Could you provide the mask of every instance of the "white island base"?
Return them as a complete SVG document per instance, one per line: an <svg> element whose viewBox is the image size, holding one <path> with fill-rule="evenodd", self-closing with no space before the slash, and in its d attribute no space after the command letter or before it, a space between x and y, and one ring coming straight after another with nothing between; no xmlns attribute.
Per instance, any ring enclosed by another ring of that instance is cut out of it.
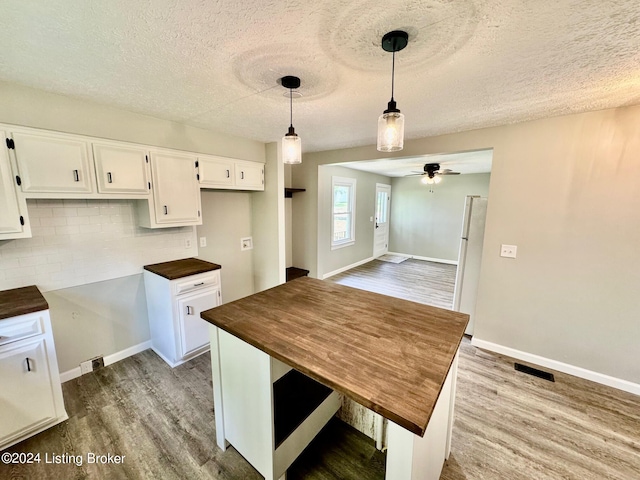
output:
<svg viewBox="0 0 640 480"><path fill-rule="evenodd" d="M287 375L300 375L290 367L240 339L211 324L210 331L214 400L217 444L224 451L230 443L266 480L285 479L287 469L333 416L340 407L341 397L338 392L332 391L318 401L318 405L296 426L282 440L282 432L278 432L277 421L278 404L287 393L276 387L276 382ZM458 357L456 353L423 438L390 421L388 425L388 441L385 480L438 480L444 463L450 454ZM289 392L297 399L297 392Z"/></svg>

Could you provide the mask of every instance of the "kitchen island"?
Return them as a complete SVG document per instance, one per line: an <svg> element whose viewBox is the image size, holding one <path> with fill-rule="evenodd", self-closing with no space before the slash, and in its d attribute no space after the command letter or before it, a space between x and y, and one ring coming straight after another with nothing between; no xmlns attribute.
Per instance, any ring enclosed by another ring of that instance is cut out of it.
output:
<svg viewBox="0 0 640 480"><path fill-rule="evenodd" d="M338 409L342 394L389 419L386 478L396 480L437 479L450 450L458 350L468 319L467 315L310 278L304 277L202 313L202 318L211 323L211 346L217 443L224 450L230 442L267 480L282 478L288 467ZM278 427L288 411L299 418L287 422L289 427ZM306 405L309 411L299 415Z"/></svg>

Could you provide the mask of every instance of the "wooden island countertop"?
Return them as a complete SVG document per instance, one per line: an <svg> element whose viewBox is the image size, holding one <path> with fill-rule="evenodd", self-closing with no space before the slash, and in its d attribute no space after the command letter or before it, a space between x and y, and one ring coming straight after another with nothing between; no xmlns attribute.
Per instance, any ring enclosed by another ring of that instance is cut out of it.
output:
<svg viewBox="0 0 640 480"><path fill-rule="evenodd" d="M469 317L465 314L399 299L311 278L303 277L242 299L202 312L203 319L387 418L417 435L423 435L464 333Z"/></svg>

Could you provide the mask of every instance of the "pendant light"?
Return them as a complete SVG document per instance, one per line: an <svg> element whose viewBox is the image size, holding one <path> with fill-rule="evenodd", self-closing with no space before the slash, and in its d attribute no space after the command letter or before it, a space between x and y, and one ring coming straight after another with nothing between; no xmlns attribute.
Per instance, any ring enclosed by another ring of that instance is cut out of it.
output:
<svg viewBox="0 0 640 480"><path fill-rule="evenodd" d="M384 35L382 39L382 49L388 52L392 52L392 78L391 99L388 104L388 107L378 119L377 151L390 152L399 151L403 149L404 134L404 116L397 107L393 96L394 90L395 52L399 51L405 48L408 43L408 34L403 31L393 31Z"/></svg>
<svg viewBox="0 0 640 480"><path fill-rule="evenodd" d="M292 105L293 89L299 88L301 83L299 78L294 76L286 76L281 78L281 85L289 90L290 102L290 125L287 133L282 140L282 150L283 162L286 164L300 164L302 160L301 157L301 139L295 132L292 122Z"/></svg>

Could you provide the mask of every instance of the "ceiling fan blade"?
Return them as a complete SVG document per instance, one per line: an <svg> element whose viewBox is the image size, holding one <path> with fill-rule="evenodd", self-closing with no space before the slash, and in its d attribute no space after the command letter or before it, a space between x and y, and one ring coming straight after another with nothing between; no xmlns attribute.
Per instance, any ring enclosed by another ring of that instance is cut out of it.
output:
<svg viewBox="0 0 640 480"><path fill-rule="evenodd" d="M421 176L426 174L423 173L412 173L414 174L409 174L405 175L405 177L410 176Z"/></svg>
<svg viewBox="0 0 640 480"><path fill-rule="evenodd" d="M459 172L455 172L448 170L450 171L437 172L436 174L441 176L452 175L458 175L461 173Z"/></svg>

